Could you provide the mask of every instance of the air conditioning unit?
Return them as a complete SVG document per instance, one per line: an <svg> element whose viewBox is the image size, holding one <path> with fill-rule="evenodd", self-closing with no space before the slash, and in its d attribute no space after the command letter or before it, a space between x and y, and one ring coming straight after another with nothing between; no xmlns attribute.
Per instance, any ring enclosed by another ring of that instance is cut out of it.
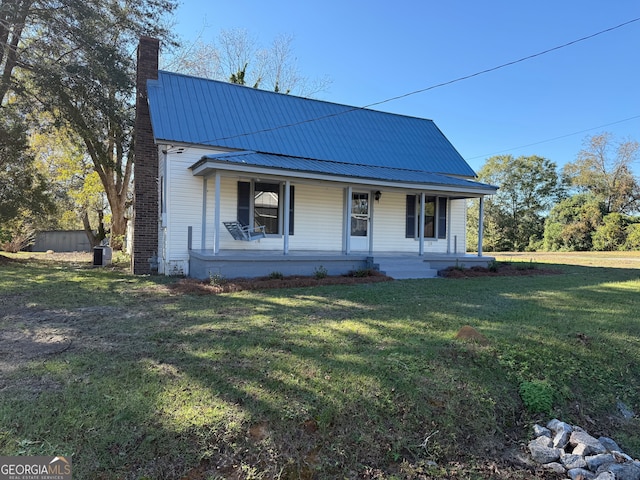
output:
<svg viewBox="0 0 640 480"><path fill-rule="evenodd" d="M105 266L111 264L112 258L112 248L108 246L97 246L99 247L94 247L93 252L93 266Z"/></svg>

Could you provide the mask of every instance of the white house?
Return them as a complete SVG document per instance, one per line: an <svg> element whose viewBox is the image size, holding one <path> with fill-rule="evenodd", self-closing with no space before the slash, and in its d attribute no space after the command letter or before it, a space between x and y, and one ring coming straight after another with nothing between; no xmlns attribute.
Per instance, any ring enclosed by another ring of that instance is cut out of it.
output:
<svg viewBox="0 0 640 480"><path fill-rule="evenodd" d="M433 121L298 97L157 70L158 41L142 37L139 49L135 158L135 204L133 273L182 274L200 278L218 275L229 277L266 275L273 272L311 274L320 267L332 274L373 266L389 272L399 265L413 265L413 276L428 276L445 265L486 263L492 258L465 254L466 200L493 194L497 188L474 181L475 174Z"/></svg>

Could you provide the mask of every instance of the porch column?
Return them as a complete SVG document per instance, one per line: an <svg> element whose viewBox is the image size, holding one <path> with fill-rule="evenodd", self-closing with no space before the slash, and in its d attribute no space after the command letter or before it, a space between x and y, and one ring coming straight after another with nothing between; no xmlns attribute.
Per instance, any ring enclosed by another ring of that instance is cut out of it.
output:
<svg viewBox="0 0 640 480"><path fill-rule="evenodd" d="M373 236L374 228L374 192L370 190L369 195L369 214L368 225L369 251L369 255L373 255L374 240Z"/></svg>
<svg viewBox="0 0 640 480"><path fill-rule="evenodd" d="M207 191L208 177L204 175L203 180L203 196L202 194L203 200L202 210L201 229L201 248L203 251L206 247L207 210Z"/></svg>
<svg viewBox="0 0 640 480"><path fill-rule="evenodd" d="M344 251L346 255L350 254L350 247L351 225L351 213L352 191L352 187L350 186L345 189L344 216L344 230L343 234L344 238Z"/></svg>
<svg viewBox="0 0 640 480"><path fill-rule="evenodd" d="M214 218L214 250L213 252L215 256L219 253L220 243L220 235L221 211L220 200L221 196L220 189L221 180L219 171L216 171L215 176L215 195Z"/></svg>
<svg viewBox="0 0 640 480"><path fill-rule="evenodd" d="M447 232L446 230L447 248L447 254L451 254L451 216L452 218L451 211L451 199L448 197L446 197L446 226Z"/></svg>
<svg viewBox="0 0 640 480"><path fill-rule="evenodd" d="M286 179L284 186L284 197L283 232L283 254L287 255L289 251L289 237L290 215L290 181Z"/></svg>
<svg viewBox="0 0 640 480"><path fill-rule="evenodd" d="M479 197L479 217L478 222L479 220L478 231L478 256L481 257L482 255L483 233L483 228L484 206L484 197Z"/></svg>
<svg viewBox="0 0 640 480"><path fill-rule="evenodd" d="M425 212L425 196L424 192L421 192L420 197L420 204L419 227L419 255L422 256L424 255L424 234Z"/></svg>

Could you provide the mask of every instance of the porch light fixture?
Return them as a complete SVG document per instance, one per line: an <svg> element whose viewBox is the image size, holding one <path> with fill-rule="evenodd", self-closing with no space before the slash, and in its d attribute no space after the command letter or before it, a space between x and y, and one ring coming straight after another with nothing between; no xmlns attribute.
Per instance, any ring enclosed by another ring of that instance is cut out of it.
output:
<svg viewBox="0 0 640 480"><path fill-rule="evenodd" d="M375 191L374 194L374 199L377 201L379 201L381 197L381 191Z"/></svg>

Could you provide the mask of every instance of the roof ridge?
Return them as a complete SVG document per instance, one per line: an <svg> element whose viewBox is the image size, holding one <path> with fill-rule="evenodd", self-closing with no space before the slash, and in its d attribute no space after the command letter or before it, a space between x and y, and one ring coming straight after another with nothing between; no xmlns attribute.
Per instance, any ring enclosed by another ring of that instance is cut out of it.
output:
<svg viewBox="0 0 640 480"><path fill-rule="evenodd" d="M351 111L362 110L379 114L401 117L434 123L433 119L404 114L369 108L365 106L357 106L328 100L305 97L297 95L278 92L251 87L246 85L236 84L226 81L213 79L164 70L158 70L158 75L163 74L177 76L189 79L214 83L231 87L243 88L261 94L278 95L305 101L321 103L338 107L345 107L347 110L338 114L344 114Z"/></svg>

